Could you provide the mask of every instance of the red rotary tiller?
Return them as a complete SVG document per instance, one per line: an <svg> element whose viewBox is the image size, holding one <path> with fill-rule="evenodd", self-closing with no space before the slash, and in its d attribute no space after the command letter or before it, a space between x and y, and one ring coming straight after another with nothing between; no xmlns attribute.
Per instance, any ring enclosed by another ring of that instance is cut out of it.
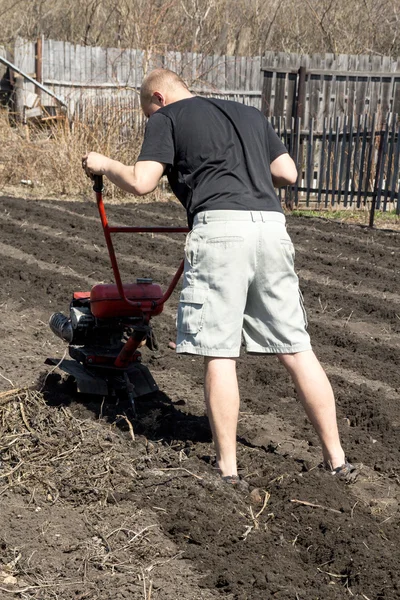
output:
<svg viewBox="0 0 400 600"><path fill-rule="evenodd" d="M165 294L150 278L138 278L135 283L122 284L120 273L111 237L114 233L165 233L188 232L188 228L178 227L153 227L109 226L102 198L103 181L101 176L94 176L94 189L100 217L115 279L115 284L97 284L88 292L74 292L70 307L70 318L61 313L55 313L50 317L49 324L52 332L69 344L69 354L72 360L47 359L46 364L56 366L73 377L76 381L78 392L104 396L115 396L122 399L128 399L134 407L134 399L157 390L157 385L147 367L142 364L139 348L145 344L151 349L156 349L156 344L150 322L152 317L161 314L165 302L169 299L183 271L183 259Z"/></svg>

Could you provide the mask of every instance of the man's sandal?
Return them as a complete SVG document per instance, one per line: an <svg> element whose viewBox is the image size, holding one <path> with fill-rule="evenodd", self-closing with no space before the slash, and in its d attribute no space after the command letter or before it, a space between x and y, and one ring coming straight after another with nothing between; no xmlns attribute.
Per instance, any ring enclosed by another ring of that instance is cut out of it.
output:
<svg viewBox="0 0 400 600"><path fill-rule="evenodd" d="M357 467L345 460L345 463L339 467L333 468L329 462L324 464L326 471L327 469L330 473L332 475L348 484L354 483L357 479L360 473Z"/></svg>
<svg viewBox="0 0 400 600"><path fill-rule="evenodd" d="M221 476L222 481L227 484L232 486L239 490L244 491L248 491L249 487L249 484L238 475L232 475L230 476Z"/></svg>

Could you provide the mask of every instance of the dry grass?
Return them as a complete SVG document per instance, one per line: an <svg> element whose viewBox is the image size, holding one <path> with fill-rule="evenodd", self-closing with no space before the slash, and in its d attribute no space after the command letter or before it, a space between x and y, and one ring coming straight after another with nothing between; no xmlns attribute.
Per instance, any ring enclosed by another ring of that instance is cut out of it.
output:
<svg viewBox="0 0 400 600"><path fill-rule="evenodd" d="M135 473L131 457L127 456L125 439L119 434L114 425L105 428L101 423L90 420L78 420L67 407L52 408L47 405L41 392L27 389L14 389L0 395L0 450L2 459L0 473L0 496L9 490L39 493L49 501L54 503L63 496L66 489L72 486L74 493L73 504L84 499L86 503L91 500L106 502L108 497L121 483L113 468L115 462L133 477ZM97 440L99 446L93 449L93 440Z"/></svg>
<svg viewBox="0 0 400 600"><path fill-rule="evenodd" d="M351 207L344 209L337 208L317 209L300 207L288 213L294 216L313 217L322 218L336 222L366 226L369 224L370 212L370 207L363 207L359 209ZM395 206L390 206L387 211L377 210L375 212L374 228L388 229L400 231L400 215L397 216Z"/></svg>
<svg viewBox="0 0 400 600"><path fill-rule="evenodd" d="M54 193L67 195L78 195L88 191L88 181L81 168L81 158L86 152L93 150L115 158L127 164L133 164L138 154L142 140L142 134L133 131L129 138L121 139L120 128L120 115L116 111L105 125L102 116L98 111L90 125L77 122L68 122L65 118L46 125L16 125L11 122L8 111L0 110L0 189L5 189L11 185L19 185L23 182L30 187L38 189L44 194ZM114 188L113 195L120 193Z"/></svg>
<svg viewBox="0 0 400 600"><path fill-rule="evenodd" d="M143 445L134 444L112 424L102 419L77 418L69 408L49 406L41 392L28 389L14 389L0 394L0 501L5 505L15 506L14 518L17 532L14 537L10 526L1 530L0 583L0 598L17 596L38 600L81 598L98 598L99 585L108 589L111 575L115 589L131 589L133 598L150 597L153 569L178 558L173 545L165 540L153 510L137 507L134 491L137 484L136 466L148 456ZM22 537L17 535L22 522L30 530ZM130 503L121 506L120 500Z"/></svg>

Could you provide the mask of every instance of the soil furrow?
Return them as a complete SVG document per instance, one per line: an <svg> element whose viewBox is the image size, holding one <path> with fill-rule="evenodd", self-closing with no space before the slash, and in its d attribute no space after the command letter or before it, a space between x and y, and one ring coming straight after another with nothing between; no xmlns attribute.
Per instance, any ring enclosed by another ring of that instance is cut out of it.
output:
<svg viewBox="0 0 400 600"><path fill-rule="evenodd" d="M0 254L5 257L20 261L30 266L34 266L43 271L47 271L56 275L70 276L78 280L83 281L88 285L96 285L96 280L75 271L70 267L48 262L37 258L31 254L25 252L13 246L0 242Z"/></svg>
<svg viewBox="0 0 400 600"><path fill-rule="evenodd" d="M203 359L174 353L167 345L175 338L175 317L179 288L154 323L160 349L141 353L161 391L136 400L136 414L113 399L77 395L68 381L52 372L44 389L46 403L23 397L0 407L0 515L7 517L0 529L0 563L9 566L20 555L14 570L19 581L56 581L79 581L78 586L37 589L40 600L86 598L90 600L125 599L184 600L252 600L310 598L334 600L344 597L398 600L400 587L399 469L400 385L398 369L400 318L400 290L398 274L398 235L328 222L288 216L288 228L298 250L297 265L309 315L312 343L331 379L337 401L338 424L348 459L365 465L355 486L346 486L317 465L321 459L320 443L296 396L291 379L275 357L243 356L236 361L241 398L238 438L239 471L249 484L252 495L223 485L211 462L215 454L203 400ZM94 201L28 200L21 198L1 198L0 298L3 320L0 335L0 388L32 384L48 369L42 364L47 356L61 357L68 346L51 333L46 321L53 310L67 312L72 292L113 278ZM117 253L124 273L152 274L165 287L183 256L184 237L115 236ZM174 203L110 203L104 198L110 222L141 225L186 224L183 208ZM134 440L124 416L130 419Z"/></svg>
<svg viewBox="0 0 400 600"><path fill-rule="evenodd" d="M313 272L303 268L297 272L300 278L301 279L310 282L316 282L317 284L327 286L339 291L339 292L343 291L355 295L361 295L362 297L375 298L379 301L387 301L397 305L400 305L400 295L389 291L382 292L375 289L372 290L365 285L361 285L361 283L351 283L347 284L337 279L319 274L317 275Z"/></svg>

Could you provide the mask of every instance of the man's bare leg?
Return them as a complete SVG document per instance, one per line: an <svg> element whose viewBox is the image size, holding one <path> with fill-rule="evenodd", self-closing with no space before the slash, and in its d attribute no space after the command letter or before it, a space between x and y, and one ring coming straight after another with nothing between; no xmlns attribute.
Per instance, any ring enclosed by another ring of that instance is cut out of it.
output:
<svg viewBox="0 0 400 600"><path fill-rule="evenodd" d="M329 380L312 350L293 354L281 354L277 356L290 374L307 415L315 429L321 441L324 460L330 463L334 469L344 464L345 460L344 452L341 446L337 425L334 395Z"/></svg>
<svg viewBox="0 0 400 600"><path fill-rule="evenodd" d="M206 405L216 451L218 466L223 476L237 475L236 446L236 435L240 400L236 372L236 360L229 358L217 358L205 357L204 389Z"/></svg>

